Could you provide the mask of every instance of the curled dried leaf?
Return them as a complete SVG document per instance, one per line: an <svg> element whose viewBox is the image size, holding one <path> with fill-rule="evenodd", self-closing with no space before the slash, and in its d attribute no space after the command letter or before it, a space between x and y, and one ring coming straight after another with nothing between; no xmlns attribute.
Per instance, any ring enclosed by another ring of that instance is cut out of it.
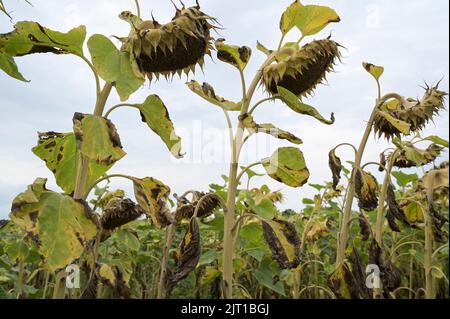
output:
<svg viewBox="0 0 450 319"><path fill-rule="evenodd" d="M342 168L343 168L342 163L340 158L336 156L336 150L334 149L330 151L329 156L329 166L332 172L333 178L333 189L336 190L338 185L340 181Z"/></svg>
<svg viewBox="0 0 450 319"><path fill-rule="evenodd" d="M270 221L263 221L262 224L264 237L272 253L273 259L277 261L281 269L292 269L299 266L301 257L300 244L300 240L294 225L292 223L279 219L274 219Z"/></svg>
<svg viewBox="0 0 450 319"><path fill-rule="evenodd" d="M187 277L191 271L195 269L200 259L201 253L200 234L200 230L198 222L196 218L192 218L187 228L184 236L176 253L177 258L176 263L176 267L175 271L168 274L167 281L167 288L170 292L177 284L179 282Z"/></svg>
<svg viewBox="0 0 450 319"><path fill-rule="evenodd" d="M410 222L404 212L399 203L397 202L395 193L393 187L390 182L387 188L386 199L388 207L387 214L387 219L389 223L390 228L395 232L399 232L401 231L397 225L395 221L397 220L401 222L406 226L411 227L415 227Z"/></svg>
<svg viewBox="0 0 450 319"><path fill-rule="evenodd" d="M221 61L232 65L240 70L244 70L251 57L252 53L252 49L246 46L241 46L231 45L225 44L225 39L221 38L215 41L215 45L217 52L217 58Z"/></svg>
<svg viewBox="0 0 450 319"><path fill-rule="evenodd" d="M403 150L399 152L395 159L394 166L400 168L408 168L424 166L433 162L440 156L443 149L442 147L438 145L433 143L425 150L419 149L412 145L404 146Z"/></svg>
<svg viewBox="0 0 450 319"><path fill-rule="evenodd" d="M360 233L363 241L367 241L370 237L372 233L371 227L369 222L365 216L363 212L361 212L358 219L360 228Z"/></svg>
<svg viewBox="0 0 450 319"><path fill-rule="evenodd" d="M139 205L144 211L146 215L150 218L154 226L160 229L169 225L173 222L173 218L168 207L168 201L170 193L170 188L160 181L150 177L142 179L134 178L134 191L136 199Z"/></svg>
<svg viewBox="0 0 450 319"><path fill-rule="evenodd" d="M377 181L375 177L371 174L362 170L363 169L357 169L355 173L355 187L357 196L359 201L358 204L360 208L367 211L371 211L377 208L378 204L378 192L379 186Z"/></svg>

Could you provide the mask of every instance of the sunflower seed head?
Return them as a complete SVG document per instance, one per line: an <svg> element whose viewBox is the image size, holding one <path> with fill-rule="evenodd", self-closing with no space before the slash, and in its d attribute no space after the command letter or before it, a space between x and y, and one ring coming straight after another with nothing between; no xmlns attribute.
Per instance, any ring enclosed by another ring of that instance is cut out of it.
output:
<svg viewBox="0 0 450 319"><path fill-rule="evenodd" d="M278 55L279 59L278 62L270 65L264 69L264 81L267 91L271 94L278 94L277 86L282 86L290 91L300 97L305 96L312 93L316 87L324 81L327 73L333 71L336 60L340 60L341 56L339 50L339 45L335 42L329 39L312 41L301 48L289 47L282 48Z"/></svg>

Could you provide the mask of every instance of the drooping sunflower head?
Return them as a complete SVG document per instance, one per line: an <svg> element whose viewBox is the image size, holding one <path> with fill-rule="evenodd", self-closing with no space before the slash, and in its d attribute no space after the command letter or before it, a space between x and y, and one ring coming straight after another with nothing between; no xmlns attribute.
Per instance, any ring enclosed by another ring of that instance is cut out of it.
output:
<svg viewBox="0 0 450 319"><path fill-rule="evenodd" d="M122 19L126 20L132 24L133 28L125 42L129 46L140 72L147 75L150 80L161 75L168 77L178 74L194 72L197 65L203 66L204 62L204 57L206 54L211 55L212 43L211 30L216 28L214 25L215 19L202 12L199 5L187 8L176 9L176 13L173 19L169 22L163 25L159 23L154 19L146 21L137 20L132 18L129 13L125 12L120 15Z"/></svg>
<svg viewBox="0 0 450 319"><path fill-rule="evenodd" d="M322 83L326 78L327 73L333 70L333 66L335 65L336 59L340 59L339 44L329 39L317 40L307 44L300 48L290 47L286 47L280 50L277 62L267 66L264 70L264 83L267 90L270 94L278 94L278 86L285 88L300 97L308 95L315 89L317 85Z"/></svg>
<svg viewBox="0 0 450 319"><path fill-rule="evenodd" d="M448 94L438 89L438 85L431 87L427 87L423 98L419 100L413 99L409 99L405 101L393 101L394 103L389 103L389 109L385 111L396 120L399 120L410 124L410 128L411 132L417 132L422 131L429 122L432 121L434 116L438 114L441 110L445 109L445 98ZM402 133L399 129L392 124L386 117L380 113L375 117L374 125L375 131L380 137L384 135L388 139L389 139L395 136L400 137Z"/></svg>

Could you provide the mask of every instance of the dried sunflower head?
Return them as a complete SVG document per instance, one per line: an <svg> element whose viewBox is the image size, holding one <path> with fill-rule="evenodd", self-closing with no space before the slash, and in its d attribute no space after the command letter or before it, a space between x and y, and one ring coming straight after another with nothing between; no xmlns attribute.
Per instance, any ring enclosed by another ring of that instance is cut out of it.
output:
<svg viewBox="0 0 450 319"><path fill-rule="evenodd" d="M308 95L321 83L326 79L326 74L333 70L336 59L340 59L339 45L335 42L329 39L317 40L307 44L300 48L290 47L286 47L280 51L278 61L266 67L263 71L265 87L270 94L278 94L278 86L285 88L299 97Z"/></svg>
<svg viewBox="0 0 450 319"><path fill-rule="evenodd" d="M100 220L103 229L108 230L112 230L128 223L137 219L145 213L139 205L135 204L132 200L125 198L113 197L104 208Z"/></svg>
<svg viewBox="0 0 450 319"><path fill-rule="evenodd" d="M434 116L440 111L445 108L444 104L447 93L439 90L437 85L433 87L427 87L422 100L408 99L404 101L400 101L396 104L390 103L388 109L386 112L395 119L408 123L412 132L417 132L423 130L430 120L431 122ZM399 137L403 133L379 113L376 117L374 123L375 132L381 137L383 135L388 139L389 139L395 136Z"/></svg>
<svg viewBox="0 0 450 319"><path fill-rule="evenodd" d="M203 67L205 54L211 55L212 43L211 30L216 28L213 24L216 20L202 12L199 5L196 6L187 8L177 9L174 17L170 22L163 25L159 24L155 19L146 21L141 21L135 18L131 18L130 13L125 12L120 15L122 19L126 20L132 24L133 28L127 39L123 40L126 47L130 50L140 72L147 75L151 81L154 74L158 79L161 74L167 78L176 74L181 76L183 72L187 74L191 71L194 72L197 64Z"/></svg>
<svg viewBox="0 0 450 319"><path fill-rule="evenodd" d="M199 209L197 213L197 218L203 218L207 217L213 213L215 209L219 208L221 204L219 198L212 193L204 194L206 193L194 191L193 194L192 201L190 201L185 197L177 197L177 209L175 213L175 220L179 221L193 217L197 206L200 204ZM206 197L200 202L200 200L204 197ZM207 197L204 196L208 195Z"/></svg>

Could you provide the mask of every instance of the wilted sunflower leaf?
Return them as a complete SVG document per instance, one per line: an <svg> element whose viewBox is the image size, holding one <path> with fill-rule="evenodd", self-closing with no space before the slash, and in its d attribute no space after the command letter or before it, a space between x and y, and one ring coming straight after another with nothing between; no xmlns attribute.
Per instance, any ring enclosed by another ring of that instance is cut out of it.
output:
<svg viewBox="0 0 450 319"><path fill-rule="evenodd" d="M11 212L9 216L12 222L19 226L21 229L30 235L35 236L37 235L37 231L36 227L39 208L39 200L41 195L46 189L46 184L47 180L42 178L37 178L34 183L28 186L26 191L23 192L14 198L11 209Z"/></svg>
<svg viewBox="0 0 450 319"><path fill-rule="evenodd" d="M443 149L442 147L436 144L431 144L427 149L423 150L416 147L412 145L402 145L402 149L400 153L396 157L394 164L395 167L403 168L420 167L431 163L439 157Z"/></svg>
<svg viewBox="0 0 450 319"><path fill-rule="evenodd" d="M145 81L144 76L140 75L133 69L132 60L129 52L123 51L119 51L113 43L106 37L95 33L88 41L88 48L91 55L94 67L101 78L107 82L114 83L116 89L122 101L127 100L131 94L135 92L138 88L142 86Z"/></svg>
<svg viewBox="0 0 450 319"><path fill-rule="evenodd" d="M409 135L411 126L409 123L405 122L394 117L388 113L383 111L378 111L378 115L383 118L388 122L400 132L405 135Z"/></svg>
<svg viewBox="0 0 450 319"><path fill-rule="evenodd" d="M92 239L93 239L97 232L97 228L90 216L92 212L87 204L83 201L77 201L69 196L49 191L44 191L39 198L39 206L37 226L37 231L40 242L39 251L44 258L47 266L53 271L63 268L81 256L85 249L85 244Z"/></svg>
<svg viewBox="0 0 450 319"><path fill-rule="evenodd" d="M363 212L361 212L358 219L360 228L360 233L363 241L367 241L370 237L372 234L372 232L370 224Z"/></svg>
<svg viewBox="0 0 450 319"><path fill-rule="evenodd" d="M222 273L220 270L215 267L211 266L207 266L204 273L201 278L200 282L201 286L204 286L212 284L215 279L220 277Z"/></svg>
<svg viewBox="0 0 450 319"><path fill-rule="evenodd" d="M4 34L0 34L0 52L11 57L22 56L35 53L43 53L48 52L57 54L72 53L76 55L83 56L83 45L86 35L86 29L83 25L73 29L66 33L57 32L44 27L37 22L27 21L21 21L14 26L15 30L9 33Z"/></svg>
<svg viewBox="0 0 450 319"><path fill-rule="evenodd" d="M286 296L286 294L284 286L282 281L280 280L276 280L273 273L270 268L266 266L262 266L258 269L252 270L252 274L255 279L263 286L277 293L282 296Z"/></svg>
<svg viewBox="0 0 450 319"><path fill-rule="evenodd" d="M269 221L262 221L262 224L264 237L272 253L273 259L277 261L281 269L290 269L297 268L301 261L300 240L294 225L292 223L279 219L274 219Z"/></svg>
<svg viewBox="0 0 450 319"><path fill-rule="evenodd" d="M363 65L364 69L368 72L378 81L384 72L384 67L374 65L374 64L364 62Z"/></svg>
<svg viewBox="0 0 450 319"><path fill-rule="evenodd" d="M75 188L76 177L79 158L79 152L77 149L75 134L73 133L65 133L47 132L45 133L39 133L39 138L38 145L32 149L33 153L45 162L48 169L53 172L58 186L62 188L66 194L72 194ZM97 163L97 161L89 159L88 171L87 186L92 186L96 180L106 173L113 165L104 165Z"/></svg>
<svg viewBox="0 0 450 319"><path fill-rule="evenodd" d="M180 244L176 254L178 258L175 271L169 274L167 281L167 287L169 291L179 282L188 276L190 272L195 269L200 259L201 255L200 230L197 218L192 218L187 229L183 238Z"/></svg>
<svg viewBox="0 0 450 319"><path fill-rule="evenodd" d="M78 148L82 154L102 165L112 165L127 154L122 149L120 138L114 125L110 120L99 116L79 113L75 113L73 120L73 126Z"/></svg>
<svg viewBox="0 0 450 319"><path fill-rule="evenodd" d="M378 194L379 186L377 181L375 177L371 174L360 169L357 169L355 173L355 184L356 192L359 202L359 207L367 211L371 211L377 208L378 204Z"/></svg>
<svg viewBox="0 0 450 319"><path fill-rule="evenodd" d="M291 109L297 113L314 117L321 122L328 125L333 125L335 120L333 112L330 120L325 119L315 108L306 104L302 103L300 99L294 94L288 90L282 87L278 86L278 93L282 101Z"/></svg>
<svg viewBox="0 0 450 319"><path fill-rule="evenodd" d="M343 299L355 299L359 297L357 293L358 289L358 284L352 272L352 267L349 261L345 260L344 262L340 264L328 278L327 283L330 288L338 298Z"/></svg>
<svg viewBox="0 0 450 319"><path fill-rule="evenodd" d="M442 146L446 148L449 148L449 142L446 140L438 136L429 136L423 139L426 140L433 142L435 144Z"/></svg>
<svg viewBox="0 0 450 319"><path fill-rule="evenodd" d="M392 184L390 183L387 188L387 195L386 199L388 207L387 216L390 225L392 230L398 232L400 232L399 231L398 227L395 227L395 222L393 219L399 220L401 222L405 225L409 227L413 227L413 226L409 221L403 210L401 208L398 202L397 202L394 190Z"/></svg>
<svg viewBox="0 0 450 319"><path fill-rule="evenodd" d="M416 202L411 202L409 203L408 203L403 206L403 210L408 219L410 223L414 224L419 223L423 223L424 221L424 213L422 207Z"/></svg>
<svg viewBox="0 0 450 319"><path fill-rule="evenodd" d="M327 236L329 233L328 220L321 221L315 220L314 220L309 224L309 228L305 229L306 236L306 240L310 242L312 242L316 241L321 238Z"/></svg>
<svg viewBox="0 0 450 319"><path fill-rule="evenodd" d="M245 69L251 57L252 51L250 47L244 46L238 47L240 46L225 44L225 39L219 39L214 43L217 51L217 56L220 61L233 65L241 71Z"/></svg>
<svg viewBox="0 0 450 319"><path fill-rule="evenodd" d="M418 181L418 175L414 173L412 174L407 174L400 171L394 171L390 173L392 174L391 175L395 177L396 180L398 185L401 187L405 187L410 183Z"/></svg>
<svg viewBox="0 0 450 319"><path fill-rule="evenodd" d="M7 242L4 248L4 250L8 256L10 260L16 262L20 260L23 261L26 259L30 251L30 246L23 240L19 240L21 241L8 242L10 243Z"/></svg>
<svg viewBox="0 0 450 319"><path fill-rule="evenodd" d="M291 30L295 26L301 31L303 36L313 35L324 29L329 23L336 22L340 22L340 18L334 10L326 6L310 5L303 5L298 1L293 2L283 14L281 20L280 27L283 34L285 34Z"/></svg>
<svg viewBox="0 0 450 319"><path fill-rule="evenodd" d="M218 106L227 111L240 111L242 107L242 102L237 103L227 100L221 97L216 95L213 87L207 83L203 83L201 86L197 81L193 80L189 82L188 81L187 85L191 91L198 95L207 101L214 105Z"/></svg>
<svg viewBox="0 0 450 319"><path fill-rule="evenodd" d="M160 181L150 177L142 179L134 178L134 191L136 199L140 206L151 220L154 226L160 229L172 224L172 218L168 206L168 201L170 194L170 188Z"/></svg>
<svg viewBox="0 0 450 319"><path fill-rule="evenodd" d="M310 174L305 162L303 154L299 149L291 147L278 148L270 158L263 159L262 163L268 175L272 178L291 187L301 187L308 181Z"/></svg>
<svg viewBox="0 0 450 319"><path fill-rule="evenodd" d="M261 217L265 219L270 219L274 218L277 212L274 202L267 198L261 200L257 202L249 195L251 194L247 194L246 204L250 206L248 207L256 214Z"/></svg>
<svg viewBox="0 0 450 319"><path fill-rule="evenodd" d="M277 128L273 124L267 123L261 124L257 124L254 120L252 114L246 113L238 118L243 122L245 128L252 133L263 133L268 134L274 137L282 140L286 140L294 144L298 145L303 143L302 140L291 133Z"/></svg>
<svg viewBox="0 0 450 319"><path fill-rule="evenodd" d="M257 49L266 55L269 56L273 53L273 51L268 49L269 48L267 48L262 44L258 41L257 44Z"/></svg>
<svg viewBox="0 0 450 319"><path fill-rule="evenodd" d="M168 110L158 95L152 95L146 98L144 103L135 105L140 111L142 119L150 128L153 131L161 138L175 158L180 158L183 156L181 152L181 138L176 135L174 127L169 115Z"/></svg>
<svg viewBox="0 0 450 319"><path fill-rule="evenodd" d="M124 299L130 299L130 288L126 284L125 279L124 281L123 275L118 266L111 266L106 264L102 264L98 266L98 275L101 282L112 289L113 297L115 299L123 298Z"/></svg>
<svg viewBox="0 0 450 319"><path fill-rule="evenodd" d="M339 184L341 177L342 168L343 168L341 160L336 154L336 149L334 149L330 151L329 156L329 166L332 172L333 178L333 189L337 191L337 187Z"/></svg>
<svg viewBox="0 0 450 319"><path fill-rule="evenodd" d="M18 80L25 82L29 82L29 81L25 79L18 69L17 65L12 57L2 53L0 53L0 69L2 70L8 75Z"/></svg>

